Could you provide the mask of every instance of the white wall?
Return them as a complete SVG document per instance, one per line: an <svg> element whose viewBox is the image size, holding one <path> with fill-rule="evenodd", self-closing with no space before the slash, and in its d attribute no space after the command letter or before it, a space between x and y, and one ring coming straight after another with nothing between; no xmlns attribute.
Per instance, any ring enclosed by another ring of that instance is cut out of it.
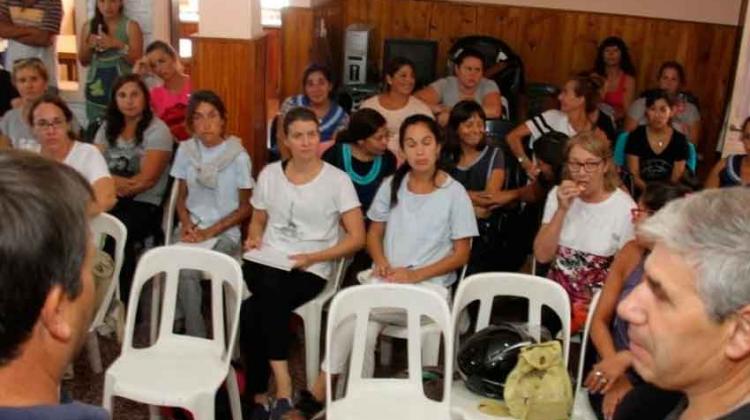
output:
<svg viewBox="0 0 750 420"><path fill-rule="evenodd" d="M252 39L263 34L260 16L260 0L201 0L199 4L199 36L210 37L237 39Z"/></svg>
<svg viewBox="0 0 750 420"><path fill-rule="evenodd" d="M687 21L691 21L723 24L736 26L739 22L742 0L452 0L457 2L470 3L497 4L557 9L638 16Z"/></svg>

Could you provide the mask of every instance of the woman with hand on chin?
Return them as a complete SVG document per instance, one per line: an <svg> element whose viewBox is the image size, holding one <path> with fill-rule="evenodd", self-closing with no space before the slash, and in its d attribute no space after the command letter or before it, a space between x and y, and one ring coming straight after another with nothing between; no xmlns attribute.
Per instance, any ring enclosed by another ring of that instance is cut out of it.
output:
<svg viewBox="0 0 750 420"><path fill-rule="evenodd" d="M371 276L381 281L406 284L421 284L434 289L448 299L450 286L456 281L456 271L469 261L471 238L478 235L476 221L471 201L463 186L440 168L440 157L443 141L438 124L430 117L416 114L406 119L400 129L400 143L406 161L393 175L382 183L367 214L371 223L367 235L367 248L374 262ZM380 331L389 324L405 325L404 314L378 310L369 325L365 356L365 376L371 376L374 370L374 349ZM355 322L350 317L336 327L334 353L325 357L331 357L332 375L340 375L344 370L352 347ZM324 371L312 386L310 392L301 393L297 406L309 417L321 409L326 395Z"/></svg>
<svg viewBox="0 0 750 420"><path fill-rule="evenodd" d="M538 262L552 264L547 276L562 285L568 293L573 311L571 331L575 332L583 326L594 288L602 287L615 253L635 236L630 213L635 204L631 197L618 187L619 182L608 141L589 132L583 132L570 139L566 147L566 179L550 191L545 207L541 227L534 241L534 254Z"/></svg>
<svg viewBox="0 0 750 420"><path fill-rule="evenodd" d="M269 249L278 254L287 255L293 264L290 271L247 260L243 268L246 283L252 295L242 306L241 332L241 348L246 370L248 399L254 402L253 418L279 419L292 408L292 384L287 361L290 342L289 320L294 309L317 296L331 276L335 260L353 254L364 245L365 235L363 218L355 189L347 174L320 159L317 154L320 135L317 116L310 109L299 107L288 111L283 119L284 141L291 155L288 160L267 165L259 175L251 202L254 209L244 249ZM269 376L272 372L276 383L275 403L270 404L267 393Z"/></svg>
<svg viewBox="0 0 750 420"><path fill-rule="evenodd" d="M109 172L105 161L97 149L92 145L77 141L74 134L71 130L73 119L73 114L62 99L53 95L46 94L32 104L29 110L28 122L33 128L34 134L41 147L41 155L66 164L77 170L91 185L94 192L95 202L90 208L90 214L96 214L108 211L114 206L117 201L114 182Z"/></svg>
<svg viewBox="0 0 750 420"><path fill-rule="evenodd" d="M174 242L200 243L215 239L211 245L212 249L239 259L240 253L240 224L251 215L251 207L249 201L254 182L252 178L251 160L237 137L225 135L226 109L220 97L213 91L197 91L191 96L187 111L187 125L193 134L193 138L184 142L177 152L171 174L179 184L176 207L180 225ZM201 313L202 293L200 284L201 272L187 269L180 274L178 304L185 314L185 330L187 334L202 337L206 336L205 323Z"/></svg>

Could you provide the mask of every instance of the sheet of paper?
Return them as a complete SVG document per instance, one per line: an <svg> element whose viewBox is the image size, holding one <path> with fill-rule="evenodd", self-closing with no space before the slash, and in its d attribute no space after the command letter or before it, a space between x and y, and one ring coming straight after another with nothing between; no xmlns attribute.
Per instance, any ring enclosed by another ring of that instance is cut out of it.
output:
<svg viewBox="0 0 750 420"><path fill-rule="evenodd" d="M194 247L211 250L214 247L218 240L218 237L214 237L204 241L196 243L184 242L181 241L175 244L176 245Z"/></svg>
<svg viewBox="0 0 750 420"><path fill-rule="evenodd" d="M244 259L254 262L286 271L291 271L294 262L290 259L289 259L287 254L280 251L267 245L263 245L260 249L254 249L247 252L243 255Z"/></svg>

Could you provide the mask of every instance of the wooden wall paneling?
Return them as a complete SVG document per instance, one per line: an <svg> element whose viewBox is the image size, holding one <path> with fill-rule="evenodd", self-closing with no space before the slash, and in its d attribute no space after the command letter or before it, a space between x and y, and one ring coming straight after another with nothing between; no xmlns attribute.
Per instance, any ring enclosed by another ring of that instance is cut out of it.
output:
<svg viewBox="0 0 750 420"><path fill-rule="evenodd" d="M314 23L313 32L313 40L312 51L310 61L329 66L337 80L343 66L343 48L344 36L346 28L345 22L344 9L345 5L343 0L329 0L313 9L313 19ZM321 20L326 28L326 34L325 38L320 38Z"/></svg>
<svg viewBox="0 0 750 420"><path fill-rule="evenodd" d="M266 95L267 99L278 99L280 94L281 74L282 70L281 61L281 30L278 28L264 28L264 33L266 36L266 67L267 71L266 84Z"/></svg>
<svg viewBox="0 0 750 420"><path fill-rule="evenodd" d="M437 70L438 74L444 75L446 70L446 64L448 60L448 52L452 45L459 39L464 36L473 35L477 33L477 7L446 2L434 2L431 12L428 38L438 41Z"/></svg>
<svg viewBox="0 0 750 420"><path fill-rule="evenodd" d="M311 59L314 31L314 19L313 10L305 8L293 7L282 8L281 45L282 56L281 65L280 100L294 94L299 93L301 89L301 78L305 67L309 64Z"/></svg>
<svg viewBox="0 0 750 420"><path fill-rule="evenodd" d="M256 176L265 163L266 157L266 95L265 91L266 59L266 36L251 40L224 39L193 36L193 66L192 81L194 89L211 89L222 97L228 111L227 132L240 137L253 162L253 171Z"/></svg>

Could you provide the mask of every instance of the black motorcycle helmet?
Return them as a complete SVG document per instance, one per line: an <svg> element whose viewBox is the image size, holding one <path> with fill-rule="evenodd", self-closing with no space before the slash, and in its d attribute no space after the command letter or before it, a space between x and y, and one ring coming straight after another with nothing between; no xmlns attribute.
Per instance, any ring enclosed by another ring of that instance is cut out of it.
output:
<svg viewBox="0 0 750 420"><path fill-rule="evenodd" d="M519 326L509 323L502 323L496 325L492 325L477 332L467 339L460 347L457 358L458 371L470 391L489 398L503 399L504 386L506 378L516 365L520 351L523 347L537 342L529 333Z"/></svg>

